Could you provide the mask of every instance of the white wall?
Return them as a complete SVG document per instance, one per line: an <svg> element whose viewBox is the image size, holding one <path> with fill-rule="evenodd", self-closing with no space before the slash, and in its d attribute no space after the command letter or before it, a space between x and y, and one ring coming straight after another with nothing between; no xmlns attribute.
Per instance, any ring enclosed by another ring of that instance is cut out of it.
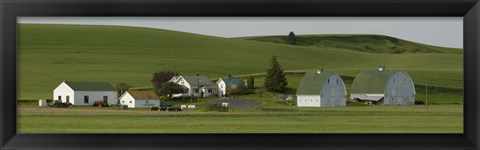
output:
<svg viewBox="0 0 480 150"><path fill-rule="evenodd" d="M66 83L62 82L58 87L54 89L53 94L53 100L59 100L58 97L58 96L62 96L61 97L62 102L66 102L66 97L69 96L69 102L73 104L74 103L73 101L74 97L74 93L73 89L70 88Z"/></svg>
<svg viewBox="0 0 480 150"><path fill-rule="evenodd" d="M320 107L320 95L297 95L297 106L300 107Z"/></svg>
<svg viewBox="0 0 480 150"><path fill-rule="evenodd" d="M222 96L226 94L227 94L226 91L226 82L222 81L224 80L219 79L219 81L217 81L217 85L219 89L220 94L222 94ZM236 84L231 84L230 90L235 89L236 89L238 85Z"/></svg>
<svg viewBox="0 0 480 150"><path fill-rule="evenodd" d="M135 106L135 100L128 92L128 91L124 93L120 98L120 104L122 105L126 105L130 108L134 108Z"/></svg>
<svg viewBox="0 0 480 150"><path fill-rule="evenodd" d="M146 100L135 100L135 108L144 108L155 107L159 107L160 105L160 100L150 99Z"/></svg>
<svg viewBox="0 0 480 150"><path fill-rule="evenodd" d="M172 97L190 96L192 92L192 90L190 84L182 77L178 77L177 81L176 79L174 83L176 83L185 87L188 89L186 93L178 94L173 94Z"/></svg>
<svg viewBox="0 0 480 150"><path fill-rule="evenodd" d="M89 105L93 105L94 102L99 100L103 100L103 96L108 96L108 101L107 101L109 105L116 104L118 100L117 93L116 91L75 91L74 94L74 100L72 104L75 105L82 105L86 106ZM84 96L89 96L89 100L88 103L84 103Z"/></svg>

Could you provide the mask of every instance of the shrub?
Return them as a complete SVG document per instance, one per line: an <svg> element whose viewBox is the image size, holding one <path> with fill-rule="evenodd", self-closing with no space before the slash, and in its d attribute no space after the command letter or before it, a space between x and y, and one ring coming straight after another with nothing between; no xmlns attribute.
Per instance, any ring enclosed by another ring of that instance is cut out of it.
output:
<svg viewBox="0 0 480 150"><path fill-rule="evenodd" d="M97 100L99 101L95 101L93 104L93 106L104 107L108 107L109 106L107 102L102 100Z"/></svg>
<svg viewBox="0 0 480 150"><path fill-rule="evenodd" d="M220 104L208 104L207 107L207 111L215 111L224 112L228 112L228 107L224 107Z"/></svg>

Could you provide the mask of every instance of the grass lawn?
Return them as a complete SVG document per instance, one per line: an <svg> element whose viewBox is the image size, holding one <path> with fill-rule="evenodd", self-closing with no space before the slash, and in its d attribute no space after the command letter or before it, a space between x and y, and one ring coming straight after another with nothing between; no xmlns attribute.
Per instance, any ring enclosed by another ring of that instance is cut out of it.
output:
<svg viewBox="0 0 480 150"><path fill-rule="evenodd" d="M431 105L428 112L423 105L418 106L357 106L338 108L316 108L276 107L264 112L236 113L199 114L159 115L57 115L53 116L49 115L19 115L18 129L19 133L463 133L463 116L462 105Z"/></svg>

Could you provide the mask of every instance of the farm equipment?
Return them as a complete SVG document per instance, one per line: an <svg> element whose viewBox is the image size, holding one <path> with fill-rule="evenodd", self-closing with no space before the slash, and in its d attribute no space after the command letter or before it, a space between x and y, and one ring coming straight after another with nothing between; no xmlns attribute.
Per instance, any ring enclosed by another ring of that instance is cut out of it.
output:
<svg viewBox="0 0 480 150"><path fill-rule="evenodd" d="M63 103L63 102L59 100L56 100L49 104L50 107L64 108L74 106L70 103L65 103L67 102Z"/></svg>

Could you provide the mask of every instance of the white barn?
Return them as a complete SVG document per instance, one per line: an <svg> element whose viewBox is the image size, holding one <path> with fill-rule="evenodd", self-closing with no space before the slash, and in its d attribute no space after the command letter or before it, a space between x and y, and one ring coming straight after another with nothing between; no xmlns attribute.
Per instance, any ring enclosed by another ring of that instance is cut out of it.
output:
<svg viewBox="0 0 480 150"><path fill-rule="evenodd" d="M237 78L220 78L216 83L218 87L219 91L222 97L223 96L229 93L228 92L230 89L230 91L237 88L240 83L241 82L245 82L241 80L243 79ZM228 91L227 89L228 87Z"/></svg>
<svg viewBox="0 0 480 150"><path fill-rule="evenodd" d="M385 66L380 66L378 70L366 70L359 73L355 78L352 84L351 95L351 99L366 103L366 104L389 105L414 105L415 97L416 93L413 81L407 73L401 70L396 70L392 72L388 70L385 70Z"/></svg>
<svg viewBox="0 0 480 150"><path fill-rule="evenodd" d="M73 105L83 106L92 105L95 101L102 100L108 102L109 105L116 104L118 100L117 93L116 89L110 84L106 82L70 82L64 81L53 90L53 100L60 100L63 102L67 102Z"/></svg>
<svg viewBox="0 0 480 150"><path fill-rule="evenodd" d="M337 73L333 72L323 72L323 68L317 71L317 73L306 73L304 77L301 79L299 87L296 94L297 96L297 107L333 107L340 106L338 107L346 106L346 92L345 85L341 77Z"/></svg>
<svg viewBox="0 0 480 150"><path fill-rule="evenodd" d="M159 107L160 105L160 100L158 96L152 91L126 91L120 98L120 104L122 105L126 105L130 108L140 108Z"/></svg>
<svg viewBox="0 0 480 150"><path fill-rule="evenodd" d="M169 82L173 82L183 86L185 90L184 91L183 93L175 94L171 95L174 97L178 97L192 96L199 96L203 94L203 97L207 97L216 96L218 95L218 88L214 86L212 82L205 76L176 76L169 80Z"/></svg>

